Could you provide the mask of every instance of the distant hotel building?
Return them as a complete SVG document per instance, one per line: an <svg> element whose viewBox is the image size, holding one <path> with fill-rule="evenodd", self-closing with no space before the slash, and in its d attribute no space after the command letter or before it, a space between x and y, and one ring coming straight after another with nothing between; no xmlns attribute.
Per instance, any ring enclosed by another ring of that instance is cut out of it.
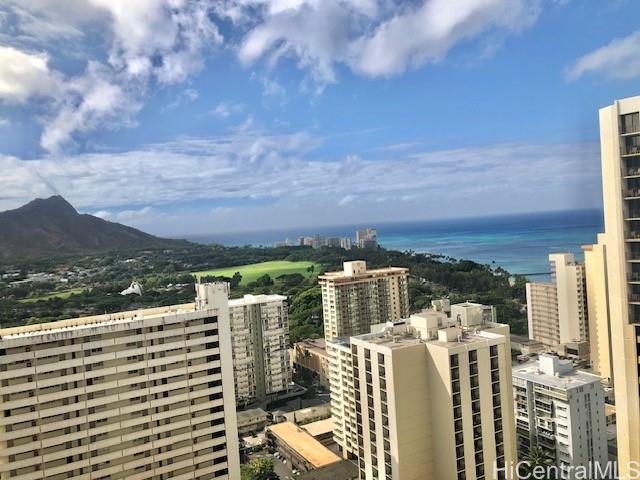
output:
<svg viewBox="0 0 640 480"><path fill-rule="evenodd" d="M0 478L60 480L70 478L137 479L240 479L227 290L227 284L198 284L196 303L0 329L0 407L3 413L0 423Z"/></svg>
<svg viewBox="0 0 640 480"><path fill-rule="evenodd" d="M356 245L360 248L367 248L374 249L378 247L377 234L377 230L373 228L365 228L367 229L356 230Z"/></svg>
<svg viewBox="0 0 640 480"><path fill-rule="evenodd" d="M526 283L529 337L540 342L547 348L560 353L582 357L587 355L588 329L587 304L584 264L575 261L573 254L567 253L549 254L552 277L552 283Z"/></svg>
<svg viewBox="0 0 640 480"><path fill-rule="evenodd" d="M291 381L291 371L288 352L289 336L287 306L287 297L279 295L246 295L242 298L230 300L229 305L236 400L240 405L263 401L287 390Z"/></svg>
<svg viewBox="0 0 640 480"><path fill-rule="evenodd" d="M494 464L500 469L514 462L516 457L511 376L511 363L508 326L492 323L470 323L449 327L449 320L442 312L427 311L403 321L373 327L375 332L350 338L355 394L355 414L360 480L421 480L430 478L458 480L502 479L509 478L502 469L494 475Z"/></svg>
<svg viewBox="0 0 640 480"><path fill-rule="evenodd" d="M379 269L367 270L366 262L362 261L345 262L343 271L325 273L318 278L322 290L325 339L329 341L337 337L356 335L369 332L369 325L405 318L409 315L408 284L408 269L401 267L391 267Z"/></svg>
<svg viewBox="0 0 640 480"><path fill-rule="evenodd" d="M574 370L570 360L561 360L556 356L541 354L539 359L513 368L513 384L515 404L516 430L520 459L535 445L540 446L558 467L581 466L587 467L595 462L600 463L604 469L608 461L604 393L600 377Z"/></svg>

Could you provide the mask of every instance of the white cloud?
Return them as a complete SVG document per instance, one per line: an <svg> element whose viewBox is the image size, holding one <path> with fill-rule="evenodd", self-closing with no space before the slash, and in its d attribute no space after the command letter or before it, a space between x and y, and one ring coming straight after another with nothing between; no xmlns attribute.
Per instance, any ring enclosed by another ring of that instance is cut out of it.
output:
<svg viewBox="0 0 640 480"><path fill-rule="evenodd" d="M8 119L4 117L0 117L0 127L7 127L11 125L11 121Z"/></svg>
<svg viewBox="0 0 640 480"><path fill-rule="evenodd" d="M0 101L11 103L23 103L32 96L44 96L48 97L55 96L61 87L61 76L50 70L48 65L49 59L47 53L29 53L10 47L0 45Z"/></svg>
<svg viewBox="0 0 640 480"><path fill-rule="evenodd" d="M330 1L314 0L301 0L270 2L263 0L238 0L225 2L231 17L237 21L242 10L249 18L261 11L261 16L243 38L238 53L240 60L248 65L264 57L271 66L284 57L296 58L300 67L309 69L318 82L329 83L335 81L335 63L342 63L359 73L374 77L396 75L409 68L440 61L456 44L492 31L514 33L530 26L538 18L541 0L468 0L457 2L446 0L424 0L418 4L414 2L394 2L363 0L355 2L343 0Z"/></svg>
<svg viewBox="0 0 640 480"><path fill-rule="evenodd" d="M567 71L567 78L570 80L575 80L588 73L600 73L608 78L625 80L640 76L640 30L626 37L615 39L607 45L597 49L579 58Z"/></svg>
<svg viewBox="0 0 640 480"><path fill-rule="evenodd" d="M120 223L140 223L149 218L154 216L156 213L153 208L148 206L138 209L129 209L116 212L105 210L100 210L93 213L94 216L107 220Z"/></svg>
<svg viewBox="0 0 640 480"><path fill-rule="evenodd" d="M199 98L199 92L195 89L191 88L187 88L178 94L174 100L166 106L162 108L162 112L163 111L171 110L187 104L191 103L195 101Z"/></svg>
<svg viewBox="0 0 640 480"><path fill-rule="evenodd" d="M0 13L11 18L11 36L1 36L3 41L13 42L12 46L0 47L0 100L21 104L36 96L48 99L37 116L44 125L41 141L42 148L55 152L72 140L76 135L100 128L119 128L131 125L133 116L140 108L149 86L155 82L165 85L181 82L201 68L205 52L221 43L222 38L208 13L213 1L161 0L72 0L61 5L51 0L10 0L0 8ZM79 39L85 31L102 33L105 41L92 39L98 45L102 42L108 44L107 61L102 60L105 52L87 47L84 52L88 60L84 73L64 74L49 67L51 54L64 56L64 51L53 49L47 53L40 52L49 49L56 38ZM33 44L40 40L39 50L27 50L23 44ZM186 89L184 100L194 101L193 89ZM39 36L35 28L45 24L50 27Z"/></svg>
<svg viewBox="0 0 640 480"><path fill-rule="evenodd" d="M158 233L171 233L237 229L250 224L254 228L275 228L315 222L336 223L369 219L393 218L401 219L458 216L494 212L537 210L593 206L599 197L600 173L597 144L503 144L416 153L399 158L372 160L353 155L337 159L309 159L309 155L322 141L304 132L286 135L274 135L250 129L221 137L183 139L176 142L152 145L136 151L52 156L26 161L0 156L0 190L3 194L0 207L14 207L35 197L61 193L82 211L98 211L102 217L151 226ZM217 228L210 217L198 219L198 204L210 212L215 205L226 208L226 221ZM191 206L179 215L165 213L165 204L175 207L186 204Z"/></svg>
<svg viewBox="0 0 640 480"><path fill-rule="evenodd" d="M227 118L233 115L240 113L245 109L244 105L240 103L230 102L220 102L214 109L209 112L212 115L222 118Z"/></svg>

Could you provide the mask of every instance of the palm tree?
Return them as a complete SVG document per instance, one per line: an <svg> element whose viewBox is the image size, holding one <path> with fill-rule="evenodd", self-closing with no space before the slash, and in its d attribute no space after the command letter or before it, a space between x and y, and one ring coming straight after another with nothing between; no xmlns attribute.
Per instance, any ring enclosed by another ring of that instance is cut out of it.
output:
<svg viewBox="0 0 640 480"><path fill-rule="evenodd" d="M531 478L535 468L541 466L548 470L548 467L552 466L555 462L543 448L538 445L534 445L522 459L525 465L524 467L519 469L518 473L524 478ZM552 479L548 476L549 480Z"/></svg>

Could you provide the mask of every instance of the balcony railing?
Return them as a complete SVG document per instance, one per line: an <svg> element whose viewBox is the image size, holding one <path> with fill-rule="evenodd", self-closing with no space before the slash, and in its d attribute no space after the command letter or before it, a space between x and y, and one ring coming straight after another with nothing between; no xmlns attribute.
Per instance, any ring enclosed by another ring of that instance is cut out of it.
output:
<svg viewBox="0 0 640 480"><path fill-rule="evenodd" d="M636 303L640 302L640 294L629 293L629 301L632 302Z"/></svg>
<svg viewBox="0 0 640 480"><path fill-rule="evenodd" d="M630 189L626 191L624 195L627 199L640 197L640 189Z"/></svg>
<svg viewBox="0 0 640 480"><path fill-rule="evenodd" d="M626 171L626 176L636 176L640 175L640 167L628 167Z"/></svg>
<svg viewBox="0 0 640 480"><path fill-rule="evenodd" d="M627 145L623 150L623 155L636 155L640 154L640 146L638 145Z"/></svg>

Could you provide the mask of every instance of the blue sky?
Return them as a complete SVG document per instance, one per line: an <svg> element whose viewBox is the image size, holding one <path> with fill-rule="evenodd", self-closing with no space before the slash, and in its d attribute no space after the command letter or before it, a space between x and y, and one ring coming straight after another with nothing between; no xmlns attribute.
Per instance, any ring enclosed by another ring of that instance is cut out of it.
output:
<svg viewBox="0 0 640 480"><path fill-rule="evenodd" d="M14 208L35 197L62 194L80 210L165 235L173 235L453 217L596 207L601 205L597 110L618 98L640 94L640 3L633 0L272 0L136 0L7 0L0 5L0 209Z"/></svg>

